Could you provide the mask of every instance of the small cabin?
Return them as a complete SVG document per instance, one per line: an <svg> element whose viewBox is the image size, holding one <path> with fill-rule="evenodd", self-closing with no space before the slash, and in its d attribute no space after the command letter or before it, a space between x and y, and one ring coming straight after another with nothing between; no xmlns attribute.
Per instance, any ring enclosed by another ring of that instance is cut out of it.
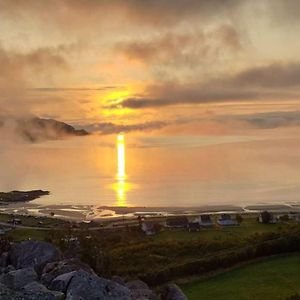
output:
<svg viewBox="0 0 300 300"><path fill-rule="evenodd" d="M235 226L239 225L236 219L233 219L230 214L221 214L217 221L218 225L223 226Z"/></svg>
<svg viewBox="0 0 300 300"><path fill-rule="evenodd" d="M167 218L166 223L166 227L169 228L188 228L188 226L189 222L187 217L183 216L181 217L171 217Z"/></svg>
<svg viewBox="0 0 300 300"><path fill-rule="evenodd" d="M264 211L260 213L258 219L259 223L270 224L274 224L278 223L278 219L271 213L266 211Z"/></svg>
<svg viewBox="0 0 300 300"><path fill-rule="evenodd" d="M212 220L210 215L206 214L202 214L204 215L200 215L198 219L197 219L200 225L200 226L207 227L212 227L214 224Z"/></svg>

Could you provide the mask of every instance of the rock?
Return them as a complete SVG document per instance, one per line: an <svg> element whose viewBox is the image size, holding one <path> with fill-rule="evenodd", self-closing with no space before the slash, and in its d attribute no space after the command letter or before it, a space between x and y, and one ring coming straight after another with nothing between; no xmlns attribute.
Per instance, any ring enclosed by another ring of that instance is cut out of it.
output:
<svg viewBox="0 0 300 300"><path fill-rule="evenodd" d="M90 274L96 275L92 269L87 265L83 263L77 259L66 259L68 260L64 260L47 264L42 271L41 282L49 288L50 285L53 279L63 274L73 272L71 271L83 270Z"/></svg>
<svg viewBox="0 0 300 300"><path fill-rule="evenodd" d="M152 290L148 289L134 289L132 290L131 291L131 300L160 300L160 299Z"/></svg>
<svg viewBox="0 0 300 300"><path fill-rule="evenodd" d="M56 261L60 259L61 255L57 248L50 244L46 242L36 241L25 241L20 243L13 245L10 253L10 260L12 264L16 269L28 267L33 267L39 273L45 265L50 262Z"/></svg>
<svg viewBox="0 0 300 300"><path fill-rule="evenodd" d="M132 281L131 281L127 283L126 282L126 287L131 290L138 289L149 289L149 286L144 282L140 280L134 280Z"/></svg>
<svg viewBox="0 0 300 300"><path fill-rule="evenodd" d="M186 296L185 296L180 288L175 284L170 284L166 286L161 296L161 300L188 300Z"/></svg>
<svg viewBox="0 0 300 300"><path fill-rule="evenodd" d="M11 271L14 271L15 270L14 266L10 265L8 265L5 269L4 267L3 273L7 273Z"/></svg>
<svg viewBox="0 0 300 300"><path fill-rule="evenodd" d="M15 299L16 300L20 300L23 298L19 297L18 298L17 292L15 292L4 285L5 284L0 283L0 299L3 300L11 300Z"/></svg>
<svg viewBox="0 0 300 300"><path fill-rule="evenodd" d="M71 272L60 275L53 279L49 286L49 289L52 290L59 291L65 293L69 284L70 281L73 277L76 272L77 271L72 271L74 272Z"/></svg>
<svg viewBox="0 0 300 300"><path fill-rule="evenodd" d="M16 290L20 289L29 283L30 283L37 280L37 275L33 268L23 268L25 269L14 270L16 271L11 271L8 273L4 274L1 280L1 282L9 288L12 289Z"/></svg>
<svg viewBox="0 0 300 300"><path fill-rule="evenodd" d="M45 286L37 282L33 282L28 284L22 289L22 295L23 299L30 300L42 300L40 299L47 300L60 300L64 299L64 295L62 292L52 291L48 290Z"/></svg>
<svg viewBox="0 0 300 300"><path fill-rule="evenodd" d="M92 275L84 271L77 271L74 275L69 284L66 294L66 300L79 300L77 299L86 300L97 300L101 299L110 300L131 300L130 292L129 289L113 281L104 279L94 275Z"/></svg>
<svg viewBox="0 0 300 300"><path fill-rule="evenodd" d="M4 252L0 257L0 267L7 267L9 263L9 256L8 252Z"/></svg>
<svg viewBox="0 0 300 300"><path fill-rule="evenodd" d="M123 278L119 276L116 275L112 277L111 280L121 285L126 286L126 284Z"/></svg>

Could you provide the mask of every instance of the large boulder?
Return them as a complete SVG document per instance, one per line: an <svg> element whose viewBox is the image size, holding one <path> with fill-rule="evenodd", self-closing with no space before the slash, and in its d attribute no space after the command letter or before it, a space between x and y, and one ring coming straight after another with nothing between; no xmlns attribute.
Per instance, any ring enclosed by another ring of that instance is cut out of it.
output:
<svg viewBox="0 0 300 300"><path fill-rule="evenodd" d="M7 267L9 263L9 253L7 252L5 252L1 254L0 259L0 267Z"/></svg>
<svg viewBox="0 0 300 300"><path fill-rule="evenodd" d="M6 286L5 285L0 283L0 299L3 300L58 300L63 300L64 298L64 294L60 292L53 291L49 291L46 287L37 282L32 282L23 287L21 290L17 291L10 289Z"/></svg>
<svg viewBox="0 0 300 300"><path fill-rule="evenodd" d="M37 280L38 278L36 273L33 268L23 268L25 269L20 269L13 271L11 271L3 275L2 279L1 277L1 282L9 288L12 289L16 290L20 289L29 283L30 283Z"/></svg>
<svg viewBox="0 0 300 300"><path fill-rule="evenodd" d="M65 293L70 282L73 277L76 273L76 271L72 271L74 272L71 272L60 275L53 279L48 288L51 290L59 291Z"/></svg>
<svg viewBox="0 0 300 300"><path fill-rule="evenodd" d="M130 290L131 299L134 300L157 300L159 299L157 295L152 291L150 289L148 285L144 282L140 280L134 280L126 283L126 287Z"/></svg>
<svg viewBox="0 0 300 300"><path fill-rule="evenodd" d="M42 300L40 299L47 300L63 300L65 295L61 292L53 291L48 290L45 286L37 282L32 282L24 287L21 292L22 299L31 300Z"/></svg>
<svg viewBox="0 0 300 300"><path fill-rule="evenodd" d="M42 272L41 278L41 282L49 288L50 285L53 279L63 274L72 272L73 271L83 270L90 274L95 275L96 275L92 269L87 265L83 263L77 259L67 259L65 260L49 263L45 266Z"/></svg>
<svg viewBox="0 0 300 300"><path fill-rule="evenodd" d="M112 281L104 279L94 275L92 275L84 271L77 271L73 276L68 286L66 294L66 300L79 300L77 299L86 300L97 300L101 299L110 300L131 300L130 291L129 289Z"/></svg>
<svg viewBox="0 0 300 300"><path fill-rule="evenodd" d="M144 282L140 280L134 280L126 283L126 287L130 289L130 290L143 289L149 289L149 286Z"/></svg>
<svg viewBox="0 0 300 300"><path fill-rule="evenodd" d="M13 300L11 299L18 300L23 298L19 297L18 298L17 292L14 291L5 286L4 284L0 283L0 299L3 300Z"/></svg>
<svg viewBox="0 0 300 300"><path fill-rule="evenodd" d="M132 290L131 291L131 300L160 300L160 299L152 290L148 289L134 289Z"/></svg>
<svg viewBox="0 0 300 300"><path fill-rule="evenodd" d="M165 287L161 296L161 299L164 300L188 300L187 298L179 287L175 284L170 284Z"/></svg>
<svg viewBox="0 0 300 300"><path fill-rule="evenodd" d="M121 285L126 286L125 280L121 277L117 275L115 275L110 279L113 281Z"/></svg>
<svg viewBox="0 0 300 300"><path fill-rule="evenodd" d="M10 260L12 264L16 269L28 267L33 267L39 273L47 263L59 260L62 257L58 249L52 245L46 242L36 241L25 241L20 243L13 245L10 253Z"/></svg>

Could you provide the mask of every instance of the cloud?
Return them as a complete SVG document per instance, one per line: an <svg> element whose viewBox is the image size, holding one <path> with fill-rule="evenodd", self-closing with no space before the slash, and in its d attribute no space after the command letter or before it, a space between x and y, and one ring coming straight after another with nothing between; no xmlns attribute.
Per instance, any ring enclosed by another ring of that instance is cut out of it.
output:
<svg viewBox="0 0 300 300"><path fill-rule="evenodd" d="M84 128L89 131L96 132L98 132L103 135L110 134L120 133L122 132L127 133L125 132L140 131L147 131L151 130L160 129L168 125L168 123L163 121L150 121L152 122L148 122L133 124L126 125L120 124L116 124L109 122L105 122L80 126L80 127Z"/></svg>
<svg viewBox="0 0 300 300"><path fill-rule="evenodd" d="M273 63L268 65L250 68L233 75L229 76L224 75L217 78L213 78L205 82L193 83L182 83L174 82L162 84L150 85L145 89L145 96L141 95L125 99L117 105L110 106L111 108L124 107L135 109L150 108L182 104L198 104L207 103L258 100L271 100L298 99L300 95L300 62L294 62L292 63Z"/></svg>
<svg viewBox="0 0 300 300"><path fill-rule="evenodd" d="M137 0L116 0L112 1L102 0L56 0L43 2L36 0L22 1L12 0L10 1L0 0L0 8L1 14L5 17L20 19L40 18L45 23L51 24L55 23L61 28L67 29L68 31L83 30L88 30L87 25L98 25L99 31L99 25L110 22L111 26L122 21L129 21L135 24L143 24L154 27L159 26L164 26L177 23L187 18L201 17L202 19L213 18L217 19L224 15L230 16L235 8L241 5L238 1L230 0L192 0L188 1L180 0L147 0L143 1ZM110 17L114 16L113 23Z"/></svg>
<svg viewBox="0 0 300 300"><path fill-rule="evenodd" d="M250 125L253 127L261 129L271 129L281 127L300 126L300 111L279 111L275 112L271 112L251 114L234 116L222 116L215 119L222 122L224 121L227 122L235 121L239 121Z"/></svg>
<svg viewBox="0 0 300 300"><path fill-rule="evenodd" d="M26 89L30 88L35 85L44 81L51 83L53 76L58 77L60 72L65 72L69 70L69 66L63 52L63 49L59 47L43 47L35 49L31 51L24 52L9 50L0 45L0 63L1 67L0 86L0 104L9 112L20 113L22 114L30 112L30 101L27 101L26 96Z"/></svg>
<svg viewBox="0 0 300 300"><path fill-rule="evenodd" d="M202 30L198 30L190 32L178 33L169 32L165 34L156 36L146 39L133 40L116 43L115 50L122 53L130 59L139 60L150 64L154 63L159 64L164 63L165 65L176 61L176 65L181 62L190 66L194 65L195 61L213 59L221 55L223 56L229 52L234 53L242 49L240 38L236 30L231 25L225 24L212 30L206 31Z"/></svg>
<svg viewBox="0 0 300 300"><path fill-rule="evenodd" d="M268 65L251 68L240 73L224 81L225 85L231 86L242 87L247 86L251 87L274 88L286 88L296 86L300 86L300 62L296 62L286 63L275 62Z"/></svg>

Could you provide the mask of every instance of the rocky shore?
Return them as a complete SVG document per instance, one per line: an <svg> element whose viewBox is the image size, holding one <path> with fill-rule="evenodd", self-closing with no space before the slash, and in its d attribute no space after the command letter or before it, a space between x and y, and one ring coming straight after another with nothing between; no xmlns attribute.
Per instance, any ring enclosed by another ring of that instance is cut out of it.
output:
<svg viewBox="0 0 300 300"><path fill-rule="evenodd" d="M116 276L110 279L107 279L97 276L91 267L83 263L77 259L64 258L61 252L50 243L37 241L25 241L20 243L14 244L6 251L1 253L0 260L0 299L5 300L60 300L64 299L69 300L97 300L101 299L114 300L188 300L176 284L170 284L160 289L159 292L153 290L144 282L140 280L135 280L127 282L120 277Z"/></svg>
<svg viewBox="0 0 300 300"><path fill-rule="evenodd" d="M37 190L34 190L30 191L18 191L4 192L0 192L0 203L9 203L22 202L26 202L31 201L45 195L49 195L50 193L49 191Z"/></svg>

